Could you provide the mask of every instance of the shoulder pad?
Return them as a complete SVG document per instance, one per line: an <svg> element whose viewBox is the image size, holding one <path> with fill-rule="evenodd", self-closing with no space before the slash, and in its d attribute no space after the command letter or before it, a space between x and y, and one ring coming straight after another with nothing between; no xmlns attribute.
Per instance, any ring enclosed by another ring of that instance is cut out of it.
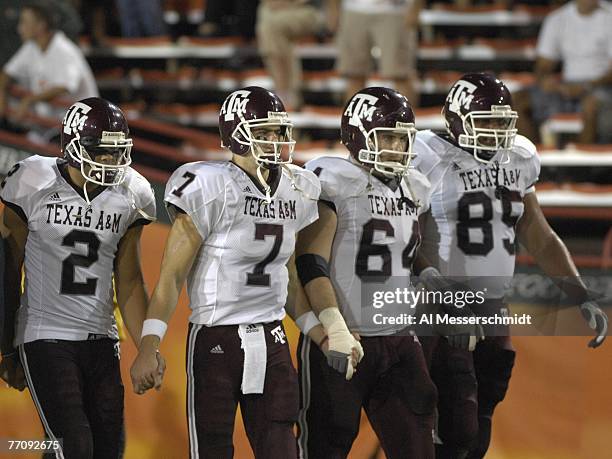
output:
<svg viewBox="0 0 612 459"><path fill-rule="evenodd" d="M290 179L294 180L296 188L303 192L308 198L318 200L321 192L321 184L319 178L310 170L292 164L288 164L283 169L283 173L290 175Z"/></svg>
<svg viewBox="0 0 612 459"><path fill-rule="evenodd" d="M537 155L537 150L535 145L526 137L521 135L517 135L515 139L513 150L516 153L520 156L527 159L533 157Z"/></svg>
<svg viewBox="0 0 612 459"><path fill-rule="evenodd" d="M136 211L148 220L156 220L155 209L155 195L152 187L148 180L137 171L130 167L127 171L125 181L120 185L127 190L130 197L133 201Z"/></svg>

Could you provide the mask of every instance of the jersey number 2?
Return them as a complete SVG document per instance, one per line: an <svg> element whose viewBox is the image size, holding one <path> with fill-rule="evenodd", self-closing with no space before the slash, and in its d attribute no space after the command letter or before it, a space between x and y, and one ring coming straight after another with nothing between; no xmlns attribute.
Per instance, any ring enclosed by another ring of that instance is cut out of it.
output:
<svg viewBox="0 0 612 459"><path fill-rule="evenodd" d="M270 274L265 273L265 267L277 257L283 240L283 226L278 224L267 224L255 223L255 240L265 240L265 236L274 236L274 241L272 249L268 255L260 262L255 265L253 272L247 272L247 280L246 285L253 286L262 286L269 287L271 284Z"/></svg>
<svg viewBox="0 0 612 459"><path fill-rule="evenodd" d="M95 295L98 278L88 278L83 282L75 282L75 267L89 267L98 260L98 252L100 245L100 241L97 235L93 232L78 230L73 230L62 239L62 245L68 247L75 247L76 243L87 244L88 255L83 255L71 254L62 262L61 285L60 293L67 295Z"/></svg>

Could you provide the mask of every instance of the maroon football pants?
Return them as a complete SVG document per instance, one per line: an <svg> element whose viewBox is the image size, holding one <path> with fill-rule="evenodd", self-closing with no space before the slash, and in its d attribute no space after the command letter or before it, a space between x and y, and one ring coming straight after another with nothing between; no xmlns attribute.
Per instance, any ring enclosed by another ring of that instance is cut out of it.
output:
<svg viewBox="0 0 612 459"><path fill-rule="evenodd" d="M241 390L244 356L237 326L224 326L208 327L190 323L187 345L187 412L189 436L190 458L232 459L234 451L232 439L237 406L240 405L247 436L257 459L295 458L297 454L293 428L297 418L299 403L297 375L292 363L286 338L275 329L282 326L280 321L264 324L267 349L267 367L263 394L242 394Z"/></svg>
<svg viewBox="0 0 612 459"><path fill-rule="evenodd" d="M364 357L351 381L346 381L343 375L329 367L325 356L311 339L301 335L298 350L301 396L298 443L300 457L304 459L327 459L346 458L358 433L360 422L361 408L363 407L388 459L420 458L425 459L435 457L432 435L436 390L429 376L420 344L411 336L361 337L361 343L364 349Z"/></svg>
<svg viewBox="0 0 612 459"><path fill-rule="evenodd" d="M474 352L453 349L445 338L429 337L421 337L425 354L431 365L431 376L438 390L438 405L437 434L442 443L436 446L436 459L484 458L489 446L492 429L492 419L495 408L505 398L514 364L515 353L509 336L489 336L478 344Z"/></svg>
<svg viewBox="0 0 612 459"><path fill-rule="evenodd" d="M123 413L124 389L121 378L117 343L109 338L92 335L96 339L73 341L46 339L29 342L19 347L21 360L27 380L29 390L48 438L52 440L62 439L61 453L57 457L85 459L116 459L121 457L123 448ZM55 457L55 454L48 454L44 457Z"/></svg>

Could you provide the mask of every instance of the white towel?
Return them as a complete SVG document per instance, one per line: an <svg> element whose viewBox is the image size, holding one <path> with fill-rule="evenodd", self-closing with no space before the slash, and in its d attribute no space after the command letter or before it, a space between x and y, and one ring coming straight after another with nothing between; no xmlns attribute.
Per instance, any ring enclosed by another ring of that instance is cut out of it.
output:
<svg viewBox="0 0 612 459"><path fill-rule="evenodd" d="M267 361L267 350L264 329L262 324L251 324L249 325L239 325L238 331L241 341L241 347L244 351L244 361L242 382L241 389L243 394L262 394L264 389Z"/></svg>

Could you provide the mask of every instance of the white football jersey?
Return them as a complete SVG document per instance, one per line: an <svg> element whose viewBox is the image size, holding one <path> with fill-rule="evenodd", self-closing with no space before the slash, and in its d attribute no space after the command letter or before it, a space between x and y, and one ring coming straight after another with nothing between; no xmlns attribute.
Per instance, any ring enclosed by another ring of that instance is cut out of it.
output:
<svg viewBox="0 0 612 459"><path fill-rule="evenodd" d="M120 185L106 188L93 198L89 207L82 194L82 189L76 189L67 179L66 163L62 159L37 156L32 156L15 165L4 182L1 194L2 201L18 213L27 223L29 231L25 248L25 288L17 318L15 345L41 339L85 340L89 333L102 334L117 338L113 312L113 275L115 256L121 239L130 227L150 222L156 214L153 191L147 180L131 168L127 170L125 182Z"/></svg>
<svg viewBox="0 0 612 459"><path fill-rule="evenodd" d="M477 161L474 156L431 131L420 131L416 137L414 150L417 155L413 163L420 171L426 175L432 184L431 217L427 220L421 249L426 258L436 266L443 275L475 278L472 287L486 289L485 295L489 298L500 298L504 296L514 272L515 262L515 227L524 210L523 197L534 191L540 170L540 162L534 145L525 137L517 136L513 149L508 152L498 152L491 163L487 164Z"/></svg>
<svg viewBox="0 0 612 459"><path fill-rule="evenodd" d="M330 264L330 274L340 309L350 329L366 336L389 335L406 328L407 324L402 325L378 324L373 321L374 313L385 313L384 309L379 310L374 307L371 296L362 298L362 293L377 291L395 290L399 281L406 288L410 288L410 278L412 262L420 240L418 219L430 206L430 184L422 174L412 168L399 186L391 187L351 160L335 157L320 157L308 162L305 167L318 175L321 183L321 200L333 203L337 216L337 228L333 243ZM408 304L402 312L408 314L413 313ZM409 206L408 199L415 205Z"/></svg>
<svg viewBox="0 0 612 459"><path fill-rule="evenodd" d="M313 173L292 165L282 169L278 176L278 183L269 203L247 173L233 163L225 161L187 163L175 171L166 186L165 203L174 205L190 216L204 241L187 279L191 311L190 322L208 326L265 323L283 319L288 283L287 263L294 251L297 232L318 218L317 201L320 191L319 181ZM168 206L170 217L174 217L173 206Z"/></svg>

